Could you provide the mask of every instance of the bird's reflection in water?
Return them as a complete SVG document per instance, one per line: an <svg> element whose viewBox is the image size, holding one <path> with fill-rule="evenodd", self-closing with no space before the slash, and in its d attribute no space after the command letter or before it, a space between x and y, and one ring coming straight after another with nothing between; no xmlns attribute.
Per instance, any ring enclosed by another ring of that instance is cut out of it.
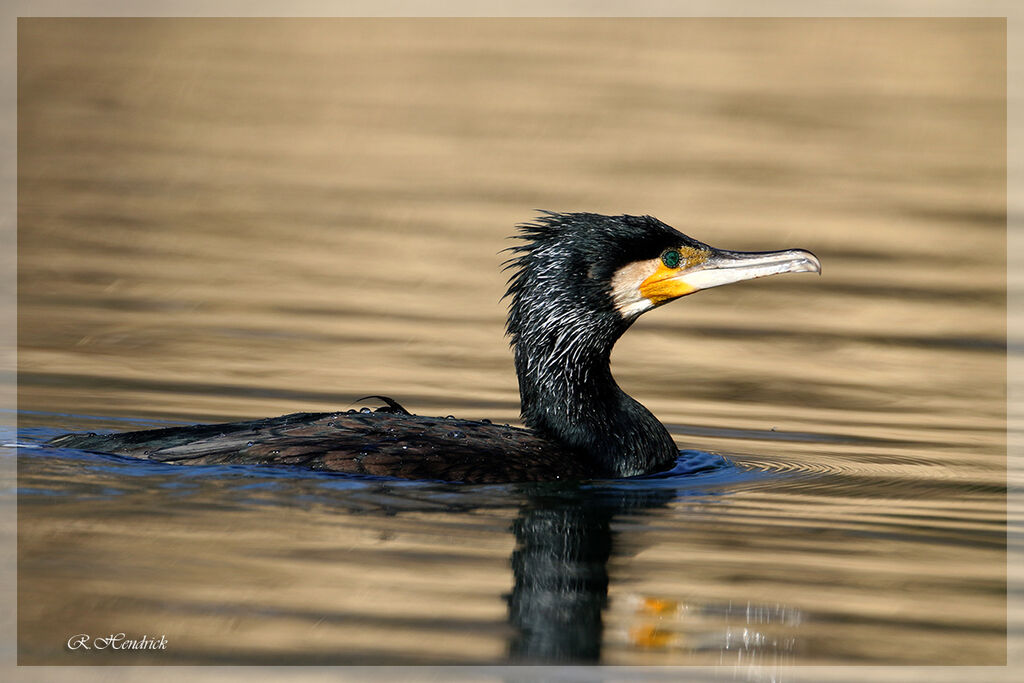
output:
<svg viewBox="0 0 1024 683"><path fill-rule="evenodd" d="M779 605L735 605L659 596L629 596L612 608L611 620L616 626L606 634L603 617L608 613L609 559L616 556L631 556L643 548L641 536L613 531L616 518L664 507L679 495L677 489L596 490L582 487L557 488L538 486L523 490L526 497L512 528L517 542L511 560L514 582L512 591L507 597L510 623L514 630L509 645L509 659L516 663L600 663L603 645L608 641L632 651L675 653L671 659L678 664L680 652L692 655L701 663L729 664L746 668L748 678L758 679L758 669L790 663L797 641L795 629L803 621L799 610Z"/></svg>
<svg viewBox="0 0 1024 683"><path fill-rule="evenodd" d="M521 662L596 662L600 660L603 632L602 614L608 601L608 560L617 550L611 525L615 517L628 511L663 506L674 497L673 491L600 491L567 488L560 490L539 486L526 491L527 498L513 526L517 546L511 558L514 581L512 593L508 597L510 621L515 633L510 643L510 659Z"/></svg>
<svg viewBox="0 0 1024 683"><path fill-rule="evenodd" d="M661 598L633 596L626 607L629 612L622 617L630 623L627 637L630 648L648 651L685 652L695 661L732 666L743 670L745 681L775 680L778 667L794 664L799 642L798 629L805 618L801 610L779 604L740 604L674 600Z"/></svg>

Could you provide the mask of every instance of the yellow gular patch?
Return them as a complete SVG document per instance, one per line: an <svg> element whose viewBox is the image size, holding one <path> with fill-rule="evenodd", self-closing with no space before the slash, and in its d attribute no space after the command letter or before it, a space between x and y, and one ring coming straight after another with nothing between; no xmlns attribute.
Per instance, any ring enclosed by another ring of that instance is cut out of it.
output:
<svg viewBox="0 0 1024 683"><path fill-rule="evenodd" d="M681 259L678 267L674 268L666 267L659 258L657 269L639 285L640 294L656 306L694 292L698 289L677 278L681 273L697 266L706 261L709 255L706 251L689 248L679 248Z"/></svg>

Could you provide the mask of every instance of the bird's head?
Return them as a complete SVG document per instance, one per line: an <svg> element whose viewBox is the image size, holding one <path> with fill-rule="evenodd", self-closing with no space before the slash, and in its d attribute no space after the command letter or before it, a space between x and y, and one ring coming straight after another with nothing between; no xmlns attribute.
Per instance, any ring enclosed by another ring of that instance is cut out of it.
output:
<svg viewBox="0 0 1024 683"><path fill-rule="evenodd" d="M820 261L809 251L740 252L717 249L698 241L649 216L608 216L585 213L545 213L536 220L519 226L519 238L526 242L508 249L516 254L505 265L514 270L506 296L511 298L508 330L515 343L525 331L524 326L573 324L576 320L603 328L617 328L620 335L641 313L697 291L750 279L791 272L820 272Z"/></svg>

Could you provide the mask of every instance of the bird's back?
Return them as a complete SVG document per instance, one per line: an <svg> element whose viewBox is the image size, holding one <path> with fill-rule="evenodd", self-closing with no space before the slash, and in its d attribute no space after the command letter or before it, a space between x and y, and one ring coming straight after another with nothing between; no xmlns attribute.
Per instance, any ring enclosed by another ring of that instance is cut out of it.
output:
<svg viewBox="0 0 1024 683"><path fill-rule="evenodd" d="M483 422L382 412L348 412L330 413L299 413L245 422L188 426L109 434L67 434L49 442L53 446L127 456L165 463L199 465L243 464L300 467L321 471L414 479L480 483L580 479L594 476L593 470L551 442L527 430Z"/></svg>

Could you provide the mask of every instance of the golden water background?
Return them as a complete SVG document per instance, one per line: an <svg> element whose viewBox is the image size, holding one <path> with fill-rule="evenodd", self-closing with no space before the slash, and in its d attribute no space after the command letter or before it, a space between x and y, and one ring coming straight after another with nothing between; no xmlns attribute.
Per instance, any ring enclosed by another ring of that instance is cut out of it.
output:
<svg viewBox="0 0 1024 683"><path fill-rule="evenodd" d="M501 251L514 226L540 209L651 214L703 241L728 249L810 248L823 260L823 275L782 277L702 293L646 315L619 343L612 364L619 383L670 426L681 447L712 450L751 470L787 474L766 484L736 486L707 501L686 498L618 523L642 548L612 562L602 662L637 664L736 664L734 651L712 645L742 609L760 611L792 644L757 651L762 663L993 664L1005 659L1005 23L999 20L377 20L22 20L19 24L19 425L50 430L128 428L125 419L208 421L344 408L365 394L388 393L418 413L516 421L519 395L503 330ZM470 515L377 501L301 503L305 484L281 495L290 505L252 503L208 480L184 502L155 491L151 479L54 467L24 456L19 485L56 494L22 496L19 511L19 646L22 663L84 663L63 645L70 633L166 632L174 647L132 661L262 663L499 662L505 659L513 502ZM677 606L659 617L666 637L641 638L650 604Z"/></svg>

